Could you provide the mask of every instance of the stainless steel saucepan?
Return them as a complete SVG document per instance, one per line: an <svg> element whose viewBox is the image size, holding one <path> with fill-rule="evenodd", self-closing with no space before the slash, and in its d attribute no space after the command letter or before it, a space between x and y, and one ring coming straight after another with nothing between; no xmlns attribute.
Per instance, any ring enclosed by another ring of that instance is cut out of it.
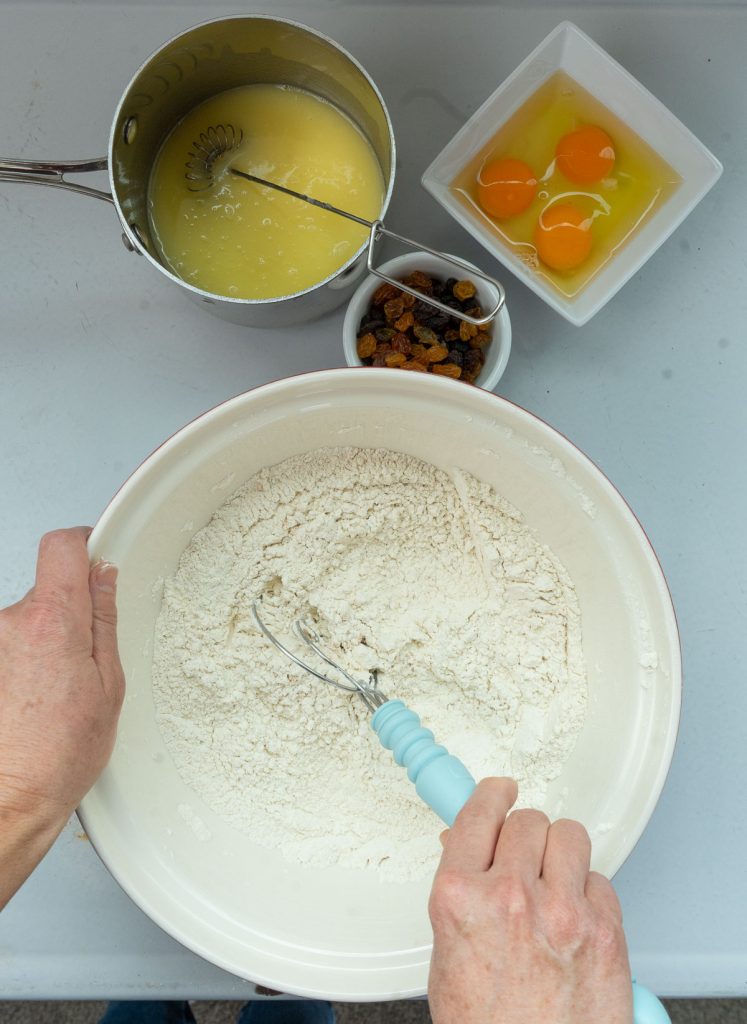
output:
<svg viewBox="0 0 747 1024"><path fill-rule="evenodd" d="M379 89L361 65L339 45L321 33L290 20L260 15L212 20L192 28L166 42L136 72L120 100L112 125L107 158L73 161L33 161L0 159L0 181L33 183L65 189L112 203L121 222L126 248L143 255L153 267L213 313L229 321L250 326L282 326L307 321L325 313L345 301L365 267L366 242L337 272L304 291L271 299L239 299L209 293L180 279L164 263L153 239L148 214L148 188L151 171L160 146L173 127L193 108L212 95L241 85L267 83L291 85L315 93L337 106L358 126L373 148L381 167L385 191L379 216L382 220L391 198L395 169L395 143L390 119ZM67 175L108 169L111 193L68 180Z"/></svg>

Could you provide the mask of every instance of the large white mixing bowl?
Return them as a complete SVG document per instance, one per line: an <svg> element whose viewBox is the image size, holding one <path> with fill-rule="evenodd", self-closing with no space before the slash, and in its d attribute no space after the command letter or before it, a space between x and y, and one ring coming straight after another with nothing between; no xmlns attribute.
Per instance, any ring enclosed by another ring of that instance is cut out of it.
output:
<svg viewBox="0 0 747 1024"><path fill-rule="evenodd" d="M185 427L149 457L117 494L94 530L89 551L119 564L120 647L129 687L111 765L82 804L81 817L93 844L120 884L152 919L192 950L231 972L287 992L349 1000L382 1000L424 993L432 939L426 910L429 882L382 884L373 872L295 867L225 824L179 778L156 725L151 685L154 624L159 611L163 578L174 572L183 549L227 497L260 468L322 445L378 446L410 453L443 468L457 465L490 483L514 505L566 566L579 595L590 700L587 721L569 763L550 789L545 809L581 819L593 834L593 866L611 877L629 854L652 813L669 768L679 719L681 672L678 635L670 597L655 554L634 515L608 480L579 450L535 416L487 392L430 376L369 369L347 369L314 373L266 385L223 404Z"/></svg>

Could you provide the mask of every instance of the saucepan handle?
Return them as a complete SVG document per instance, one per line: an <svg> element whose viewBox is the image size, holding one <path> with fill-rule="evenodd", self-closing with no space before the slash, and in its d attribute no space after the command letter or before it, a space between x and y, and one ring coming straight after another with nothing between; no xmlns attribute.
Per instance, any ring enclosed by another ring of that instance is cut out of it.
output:
<svg viewBox="0 0 747 1024"><path fill-rule="evenodd" d="M16 182L41 185L65 189L80 194L112 202L113 198L111 193L67 180L65 175L70 174L104 170L108 169L107 157L76 161L34 161L9 158L0 158L0 181Z"/></svg>

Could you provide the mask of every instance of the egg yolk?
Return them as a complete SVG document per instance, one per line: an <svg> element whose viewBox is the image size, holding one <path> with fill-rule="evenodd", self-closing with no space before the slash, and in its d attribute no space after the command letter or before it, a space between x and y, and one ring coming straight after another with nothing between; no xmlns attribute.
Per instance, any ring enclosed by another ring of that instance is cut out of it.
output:
<svg viewBox="0 0 747 1024"><path fill-rule="evenodd" d="M521 214L531 203L537 190L537 178L530 166L523 161L512 158L504 158L489 162L478 172L478 200L483 210L495 218L504 219Z"/></svg>
<svg viewBox="0 0 747 1024"><path fill-rule="evenodd" d="M571 204L558 204L547 207L541 214L534 232L534 243L540 260L552 269L562 271L577 268L588 256L592 247L591 220L577 207Z"/></svg>
<svg viewBox="0 0 747 1024"><path fill-rule="evenodd" d="M601 180L609 175L615 163L615 152L611 137L596 125L586 125L563 136L556 147L556 166L566 178L577 184L590 184Z"/></svg>

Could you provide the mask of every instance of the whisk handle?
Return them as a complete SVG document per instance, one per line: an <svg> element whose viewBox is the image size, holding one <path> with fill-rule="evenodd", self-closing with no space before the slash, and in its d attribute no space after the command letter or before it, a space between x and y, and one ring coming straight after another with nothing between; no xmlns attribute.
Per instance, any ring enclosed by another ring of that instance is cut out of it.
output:
<svg viewBox="0 0 747 1024"><path fill-rule="evenodd" d="M399 700L389 700L373 714L372 726L384 747L392 751L395 761L407 769L408 776L422 800L450 827L459 812L475 788L475 780L459 759L448 753L445 747L437 744L433 732L422 726L419 716Z"/></svg>
<svg viewBox="0 0 747 1024"><path fill-rule="evenodd" d="M390 700L381 706L372 717L372 726L384 747L392 751L395 760L399 765L407 768L408 776L415 785L417 792L427 805L450 827L475 788L476 782L459 759L449 754L445 747L437 744L433 733L421 725L420 717L400 700ZM670 1019L664 1006L649 990L633 981L634 1024L670 1024Z"/></svg>

